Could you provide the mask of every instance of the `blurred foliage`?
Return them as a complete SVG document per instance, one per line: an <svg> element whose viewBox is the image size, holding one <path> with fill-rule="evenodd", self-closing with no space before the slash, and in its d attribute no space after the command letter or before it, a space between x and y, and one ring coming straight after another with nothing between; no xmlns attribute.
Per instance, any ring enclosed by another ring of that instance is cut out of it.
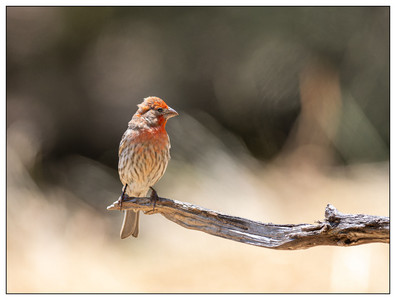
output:
<svg viewBox="0 0 396 300"><path fill-rule="evenodd" d="M118 141L137 105L145 96L154 95L162 97L173 107L205 122L204 114L210 115L224 128L240 138L254 156L264 160L271 159L280 152L300 112L299 76L303 68L313 59L327 61L339 72L343 101L348 108L357 107L364 120L356 119L354 110L342 110L342 118L356 124L352 129L344 124L338 129L340 162L387 160L389 155L389 8L382 7L133 7L8 7L7 13L7 125L20 118L26 118L34 123L41 135L45 160L61 158L72 153L80 154L100 161L112 167L116 166ZM372 152L372 132L380 146L378 151ZM350 139L344 135L354 136L359 144L349 145ZM367 122L372 131L366 132L363 122ZM355 105L347 105L351 98Z"/></svg>

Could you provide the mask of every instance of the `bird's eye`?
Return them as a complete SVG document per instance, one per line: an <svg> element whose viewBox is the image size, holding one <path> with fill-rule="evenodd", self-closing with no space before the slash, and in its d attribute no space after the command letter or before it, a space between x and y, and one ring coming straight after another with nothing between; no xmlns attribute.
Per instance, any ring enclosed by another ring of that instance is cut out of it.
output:
<svg viewBox="0 0 396 300"><path fill-rule="evenodd" d="M158 108L157 111L161 113L162 111L163 113L163 108Z"/></svg>

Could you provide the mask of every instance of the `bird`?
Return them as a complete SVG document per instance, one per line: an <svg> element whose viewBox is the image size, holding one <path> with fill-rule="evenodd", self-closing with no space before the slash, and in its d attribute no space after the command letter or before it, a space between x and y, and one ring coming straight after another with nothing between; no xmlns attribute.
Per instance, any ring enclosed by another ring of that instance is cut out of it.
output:
<svg viewBox="0 0 396 300"><path fill-rule="evenodd" d="M150 189L165 173L170 157L170 139L164 127L169 119L178 115L176 111L165 103L160 97L151 96L144 98L142 103L138 104L138 109L129 122L127 130L124 133L120 142L118 156L119 156L118 169L120 180L123 186L122 191L121 202L125 193L130 197L145 197ZM131 236L138 237L139 229L139 211L131 210L124 210L124 217L120 234L121 240Z"/></svg>

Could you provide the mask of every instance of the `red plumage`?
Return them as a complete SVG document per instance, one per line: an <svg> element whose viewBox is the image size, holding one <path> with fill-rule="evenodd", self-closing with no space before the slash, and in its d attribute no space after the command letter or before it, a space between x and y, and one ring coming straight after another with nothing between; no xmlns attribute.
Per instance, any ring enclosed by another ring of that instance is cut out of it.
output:
<svg viewBox="0 0 396 300"><path fill-rule="evenodd" d="M163 175L170 159L170 142L165 126L168 119L179 114L167 105L163 100L157 97L146 97L142 103L138 105L138 109L128 124L128 127L121 140L119 147L119 161L118 168L120 179L124 187L127 185L125 192L129 197L145 197L150 187L154 185ZM124 219L120 234L122 239L131 235L138 237L139 216L138 211L129 210L124 212Z"/></svg>

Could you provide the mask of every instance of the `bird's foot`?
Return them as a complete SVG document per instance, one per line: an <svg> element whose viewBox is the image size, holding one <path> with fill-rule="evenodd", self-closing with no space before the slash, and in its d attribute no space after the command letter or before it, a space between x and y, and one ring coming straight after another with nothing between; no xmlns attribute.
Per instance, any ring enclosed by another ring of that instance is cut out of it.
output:
<svg viewBox="0 0 396 300"><path fill-rule="evenodd" d="M152 202L153 200L153 210L152 210L154 213L156 203L159 199L158 195L156 191L153 187L150 187L151 191L152 190L150 198Z"/></svg>
<svg viewBox="0 0 396 300"><path fill-rule="evenodd" d="M126 187L127 189L128 184L125 184L124 188L123 189L122 193L119 199L118 198L118 203L120 207L120 210L122 210L122 205L123 201L125 201L128 196L125 192L126 192Z"/></svg>

